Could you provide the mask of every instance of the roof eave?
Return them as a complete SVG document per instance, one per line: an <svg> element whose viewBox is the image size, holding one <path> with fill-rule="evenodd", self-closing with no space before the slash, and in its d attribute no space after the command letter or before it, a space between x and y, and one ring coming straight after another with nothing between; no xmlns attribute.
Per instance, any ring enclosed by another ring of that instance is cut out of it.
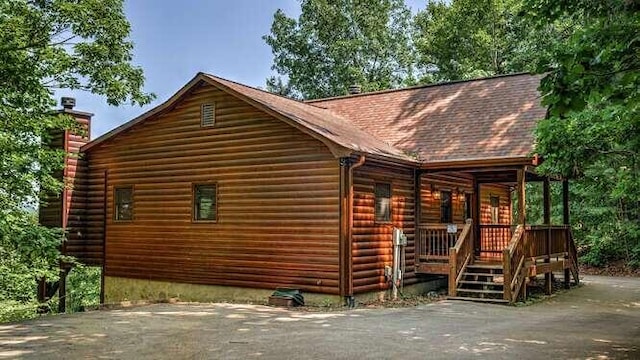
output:
<svg viewBox="0 0 640 360"><path fill-rule="evenodd" d="M421 164L421 169L426 170L459 170L467 168L484 168L504 166L537 166L539 163L539 158L536 154L532 156L510 157L487 158L467 159L425 162Z"/></svg>
<svg viewBox="0 0 640 360"><path fill-rule="evenodd" d="M110 139L125 131L150 117L158 115L166 111L168 111L181 99L188 94L189 94L195 85L204 80L203 73L199 73L191 80L166 101L150 110L127 122L115 128L90 142L81 147L80 151L85 152Z"/></svg>

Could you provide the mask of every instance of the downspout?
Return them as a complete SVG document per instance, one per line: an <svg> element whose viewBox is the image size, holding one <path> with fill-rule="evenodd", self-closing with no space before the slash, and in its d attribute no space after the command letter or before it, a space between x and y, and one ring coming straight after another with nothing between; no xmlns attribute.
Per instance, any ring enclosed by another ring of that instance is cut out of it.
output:
<svg viewBox="0 0 640 360"><path fill-rule="evenodd" d="M357 162L349 166L349 164L346 176L347 178L345 182L347 186L347 212L346 216L348 219L346 232L344 242L345 259L344 266L346 285L345 283L344 295L348 306L351 307L355 306L355 300L353 297L353 272L352 268L353 260L352 244L353 224L354 224L353 209L354 194L353 187L353 171L365 164L366 159L365 155L359 155L359 158Z"/></svg>

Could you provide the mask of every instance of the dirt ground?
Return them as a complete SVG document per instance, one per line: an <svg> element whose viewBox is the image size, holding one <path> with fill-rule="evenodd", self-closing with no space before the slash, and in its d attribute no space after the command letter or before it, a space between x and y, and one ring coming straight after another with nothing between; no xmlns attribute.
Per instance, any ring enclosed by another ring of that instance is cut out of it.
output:
<svg viewBox="0 0 640 360"><path fill-rule="evenodd" d="M132 308L47 317L22 323L0 325L0 358L57 359L374 359L606 359L640 359L640 278L621 278L586 276L581 287L564 292L531 306L519 307L450 301L441 301L408 308L367 308L344 311L322 312L296 311L253 305L223 304L159 304Z"/></svg>

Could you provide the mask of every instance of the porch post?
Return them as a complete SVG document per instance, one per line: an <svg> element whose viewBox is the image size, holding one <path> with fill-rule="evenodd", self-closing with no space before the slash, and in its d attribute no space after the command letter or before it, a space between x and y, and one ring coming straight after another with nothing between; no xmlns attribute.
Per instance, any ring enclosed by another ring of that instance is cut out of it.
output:
<svg viewBox="0 0 640 360"><path fill-rule="evenodd" d="M543 219L544 224L549 225L551 224L551 210L550 187L550 181L548 177L545 177L543 184Z"/></svg>
<svg viewBox="0 0 640 360"><path fill-rule="evenodd" d="M543 183L543 212L544 224L550 227L545 233L546 241L546 245L547 249L546 254L548 256L550 255L551 243L553 239L551 239L551 232L550 228L551 222L551 212L550 189L550 182L548 177L545 177ZM547 272L545 275L545 293L549 296L552 292L552 288L553 278L551 272ZM548 257L544 259L544 263L550 263L550 258Z"/></svg>
<svg viewBox="0 0 640 360"><path fill-rule="evenodd" d="M518 224L523 225L525 224L525 220L526 218L525 214L526 188L525 172L524 168L518 170L517 173L518 191L517 189L518 195Z"/></svg>
<svg viewBox="0 0 640 360"><path fill-rule="evenodd" d="M562 183L563 187L563 221L564 225L569 225L570 223L569 199L569 184L568 179L564 179Z"/></svg>
<svg viewBox="0 0 640 360"><path fill-rule="evenodd" d="M473 175L473 191L472 198L473 202L472 209L472 217L474 237L474 242L475 256L480 256L481 248L481 241L480 224L481 220L480 218L481 214L480 207L481 201L480 188L479 184L475 175Z"/></svg>
<svg viewBox="0 0 640 360"><path fill-rule="evenodd" d="M563 225L570 225L569 197L569 184L568 179L563 179L562 185L563 217ZM564 287L569 289L570 279L570 269L565 267L564 272ZM568 255L569 247L570 246L568 242L569 240L568 236L567 236L565 248L565 251ZM565 256L565 261L569 261L568 256Z"/></svg>
<svg viewBox="0 0 640 360"><path fill-rule="evenodd" d="M421 188L422 170L418 169L414 169L414 215L415 219L414 240L414 249L415 265L419 264L418 263L419 254L421 253L421 242L420 235L419 226L421 222Z"/></svg>

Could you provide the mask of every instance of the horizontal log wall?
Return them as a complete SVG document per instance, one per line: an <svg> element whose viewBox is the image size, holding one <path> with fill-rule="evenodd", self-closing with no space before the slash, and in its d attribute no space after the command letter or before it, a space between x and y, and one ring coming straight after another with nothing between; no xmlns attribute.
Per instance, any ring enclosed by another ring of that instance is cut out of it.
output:
<svg viewBox="0 0 640 360"><path fill-rule="evenodd" d="M404 276L404 284L409 285L417 282L414 271L414 240L415 228L414 171L410 169L384 166L368 160L362 167L357 168L354 172L353 187L354 191L353 259L353 285L354 293L382 290L389 288L383 273L385 266L392 266L393 261L392 236L392 227L397 227L403 230L409 240L406 249L406 272ZM380 223L375 221L375 207L374 187L376 182L391 183L392 191L392 221L388 223Z"/></svg>
<svg viewBox="0 0 640 360"><path fill-rule="evenodd" d="M104 173L107 169L105 275L201 284L228 285L271 289L285 285L313 292L338 294L339 270L339 163L322 143L284 123L209 85L202 85L166 113L150 119L90 151L91 193L89 212L90 239L102 237ZM216 181L218 188L218 223L193 223L192 218L192 184ZM132 185L134 189L134 220L126 223L113 221L113 188L118 185ZM200 105L215 102L215 126L202 128L200 124Z"/></svg>
<svg viewBox="0 0 640 360"><path fill-rule="evenodd" d="M87 243L85 237L85 215L87 199L87 179L88 165L86 159L80 154L80 148L89 141L90 115L80 115L72 113L68 115L74 117L80 129L77 134L69 130L57 132L49 139L48 147L63 150L67 152L64 162L64 170L54 176L65 184L61 194L48 194L43 197L44 202L39 209L39 221L43 226L64 228L66 234L66 240L63 244L61 250L65 255L72 256L81 262L90 265L100 265L102 258L102 246L101 241L91 243Z"/></svg>
<svg viewBox="0 0 640 360"><path fill-rule="evenodd" d="M63 204L63 198L62 194L41 193L41 203L38 209L39 211L39 223L44 226L60 228L64 225L62 224ZM51 134L47 142L47 148L64 150L65 146L65 131L60 131ZM60 172L53 176L61 181L62 181L64 174Z"/></svg>
<svg viewBox="0 0 640 360"><path fill-rule="evenodd" d="M436 199L432 196L434 191L451 191L453 196L452 198L453 214L453 223L464 223L465 219L464 209L465 193L473 193L473 180L471 176L461 173L440 173L436 174L422 174L421 185L421 223L440 223L440 199ZM486 224L491 223L491 207L490 198L492 195L500 197L500 204L499 219L501 224L511 224L511 201L510 192L508 186L496 184L483 184L480 186L481 200L481 223Z"/></svg>
<svg viewBox="0 0 640 360"><path fill-rule="evenodd" d="M76 258L83 263L90 265L98 265L102 263L102 242L94 239L88 241L86 237L86 228L85 223L88 192L88 162L84 155L80 153L80 148L89 141L90 121L88 117L76 116L76 121L85 132L81 134L67 133L66 139L68 155L66 159L65 180L66 214L65 227L67 231L67 241L64 246L65 253Z"/></svg>

